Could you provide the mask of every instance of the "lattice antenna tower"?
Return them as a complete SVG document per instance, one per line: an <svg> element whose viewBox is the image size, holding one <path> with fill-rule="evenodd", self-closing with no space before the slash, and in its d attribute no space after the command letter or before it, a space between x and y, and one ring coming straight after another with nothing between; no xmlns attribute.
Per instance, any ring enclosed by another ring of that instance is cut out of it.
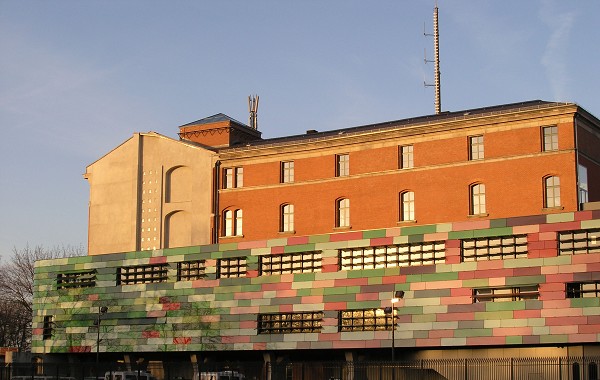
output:
<svg viewBox="0 0 600 380"><path fill-rule="evenodd" d="M248 97L249 115L249 126L253 129L257 130L258 128L258 121L257 116L259 100L259 96L257 95L252 95Z"/></svg>
<svg viewBox="0 0 600 380"><path fill-rule="evenodd" d="M430 63L434 63L434 84L427 84L424 80L424 87L435 87L435 113L438 114L441 112L441 97L440 74L439 44L439 34L438 11L437 0L434 9L433 18L433 22L434 34L427 34L425 31L425 24L424 27L424 37L433 36L434 40L434 60L432 61L427 59L426 50L424 60L425 64Z"/></svg>

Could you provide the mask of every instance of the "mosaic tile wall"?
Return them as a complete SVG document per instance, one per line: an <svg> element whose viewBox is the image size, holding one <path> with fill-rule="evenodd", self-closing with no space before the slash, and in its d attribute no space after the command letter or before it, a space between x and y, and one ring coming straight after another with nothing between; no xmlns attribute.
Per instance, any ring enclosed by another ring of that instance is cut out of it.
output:
<svg viewBox="0 0 600 380"><path fill-rule="evenodd" d="M557 231L600 229L600 210L505 219L394 228L282 239L59 259L37 262L35 276L33 353L96 352L97 330L94 324L100 306L108 306L108 312L101 317L100 352L165 351L335 349L390 347L391 331L340 331L338 319L340 310L382 308L389 306L393 291L404 290L406 296L397 303L399 324L395 333L397 347L423 347L498 345L524 345L598 342L600 337L600 301L599 297L566 298L565 284L574 281L600 281L600 250L574 255L558 255ZM441 264L356 270L340 270L339 249L411 243L422 241L445 241L445 262ZM461 239L518 234L527 235L527 258L461 262ZM323 311L320 332L277 334L257 334L258 314ZM319 272L259 276L259 256L320 250L322 259ZM539 284L539 298L505 302L473 302L473 289ZM167 263L167 281L147 284L116 285L117 267ZM246 256L247 274L240 278L217 278L217 259ZM57 288L57 274L95 270L95 287ZM177 262L205 259L205 278L189 281L177 281Z"/></svg>

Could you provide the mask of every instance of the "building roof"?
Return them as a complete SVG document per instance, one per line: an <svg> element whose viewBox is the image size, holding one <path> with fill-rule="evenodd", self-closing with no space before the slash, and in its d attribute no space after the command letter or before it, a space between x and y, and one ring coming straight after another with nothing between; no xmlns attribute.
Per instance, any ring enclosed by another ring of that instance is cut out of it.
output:
<svg viewBox="0 0 600 380"><path fill-rule="evenodd" d="M333 130L321 132L313 131L309 131L305 134L280 137L253 141L247 143L243 146L235 146L227 148L219 149L219 151L233 150L268 145L273 145L282 144L311 139L319 139L348 134L380 131L423 124L430 124L454 120L485 116L486 115L499 115L505 113L545 108L564 105L576 105L573 103L555 102L551 102L539 100L533 100L515 103L456 111L451 112L447 111L441 113L391 121Z"/></svg>
<svg viewBox="0 0 600 380"><path fill-rule="evenodd" d="M180 128L183 127L197 125L201 125L208 124L225 121L229 121L244 127L251 128L245 124L238 121L222 113L219 113L214 115L197 120L180 126Z"/></svg>

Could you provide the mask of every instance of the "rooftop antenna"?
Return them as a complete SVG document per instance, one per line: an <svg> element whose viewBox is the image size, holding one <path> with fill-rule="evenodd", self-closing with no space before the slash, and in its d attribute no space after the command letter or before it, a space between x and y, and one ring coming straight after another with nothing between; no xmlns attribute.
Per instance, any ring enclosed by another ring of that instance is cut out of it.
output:
<svg viewBox="0 0 600 380"><path fill-rule="evenodd" d="M258 129L257 114L258 109L259 97L258 95L252 95L248 97L249 115L249 126L253 129L257 130Z"/></svg>
<svg viewBox="0 0 600 380"><path fill-rule="evenodd" d="M441 112L441 101L440 78L440 71L439 48L439 32L438 15L438 11L437 0L436 0L434 9L433 18L433 23L434 31L433 35L425 33L425 24L424 27L424 36L434 36L434 61L427 60L426 51L424 60L425 64L433 62L435 66L434 71L434 85L428 84L424 81L424 87L435 87L435 113L438 114Z"/></svg>

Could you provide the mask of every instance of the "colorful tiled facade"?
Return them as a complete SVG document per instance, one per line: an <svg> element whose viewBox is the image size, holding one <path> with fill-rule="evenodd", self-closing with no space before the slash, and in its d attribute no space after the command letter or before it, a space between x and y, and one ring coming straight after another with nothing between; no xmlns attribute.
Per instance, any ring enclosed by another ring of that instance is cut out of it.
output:
<svg viewBox="0 0 600 380"><path fill-rule="evenodd" d="M394 345L404 357L441 358L459 350L472 350L468 355L486 357L494 349L497 355L545 356L600 354L600 124L600 120L573 103L529 102L435 115L326 132L309 131L304 135L262 140L260 132L221 114L181 126L180 142L155 133L138 133L88 167L85 176L90 185L89 256L37 262L35 276L33 350L35 354L83 354L142 355L168 360L179 354L238 360L257 355L267 361L316 355L320 360L363 358L377 359ZM392 304L392 297L402 290L403 298Z"/></svg>

